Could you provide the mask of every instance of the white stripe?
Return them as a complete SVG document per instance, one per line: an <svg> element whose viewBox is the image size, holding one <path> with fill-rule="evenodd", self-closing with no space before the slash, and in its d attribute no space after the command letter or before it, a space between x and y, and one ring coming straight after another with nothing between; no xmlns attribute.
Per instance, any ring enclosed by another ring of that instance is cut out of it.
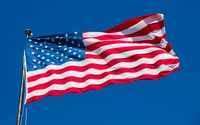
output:
<svg viewBox="0 0 200 125"><path fill-rule="evenodd" d="M135 54L145 54L158 50L162 50L159 48L148 48L146 49L142 49L134 50L126 52L125 52L118 54L112 54L108 56L104 59L99 59L97 62L97 59L86 59L82 61L70 61L65 63L61 65L49 65L43 69L36 70L34 71L30 71L27 73L28 77L47 72L49 70L57 70L61 69L65 67L72 66L84 66L92 63L97 64L105 64L110 61L114 59L125 58L126 58ZM170 57L172 57L171 54Z"/></svg>
<svg viewBox="0 0 200 125"><path fill-rule="evenodd" d="M176 55L176 54L173 50L173 48L169 53L172 55Z"/></svg>
<svg viewBox="0 0 200 125"><path fill-rule="evenodd" d="M164 19L160 16L162 15L155 15L148 17L141 21L135 25L134 25L131 27L122 31L121 30L122 34L124 34L126 35L134 33L140 30L150 24L159 22L163 20Z"/></svg>
<svg viewBox="0 0 200 125"><path fill-rule="evenodd" d="M114 78L115 79L123 79L132 78L136 78L140 76L145 74L146 75L156 75L160 73L161 72L166 71L170 71L174 69L170 68L171 67L175 68L179 66L179 64L172 64L168 66L166 65L161 65L156 69L150 69L146 68L139 71L135 73L123 73L116 75L111 74L106 76L105 78L98 80L94 79L90 79L84 82L85 83L69 82L65 84L60 85L58 84L54 84L47 88L40 90L36 90L32 92L27 95L27 99L31 98L31 97L43 95L49 92L49 91L56 90L65 90L73 87L74 88L83 88L88 86L89 85L97 85L105 83L105 82Z"/></svg>
<svg viewBox="0 0 200 125"><path fill-rule="evenodd" d="M152 35L150 34L161 37L166 34L166 31L164 26L162 29L152 31L149 35Z"/></svg>
<svg viewBox="0 0 200 125"><path fill-rule="evenodd" d="M96 37L108 34L113 35L126 35L137 32L138 31L150 24L156 23L162 21L163 19L163 15L161 14L155 14L157 15L153 15L146 18L145 19L140 21L139 23L135 24L132 26L122 31L113 33L96 32L87 32L83 33L83 37L87 38Z"/></svg>
<svg viewBox="0 0 200 125"><path fill-rule="evenodd" d="M158 46L162 48L165 48L166 47L168 43L165 39L161 39L160 43L159 44L155 44Z"/></svg>
<svg viewBox="0 0 200 125"><path fill-rule="evenodd" d="M86 51L86 55L88 54L91 55L95 55L93 54L97 55L92 51Z"/></svg>
<svg viewBox="0 0 200 125"><path fill-rule="evenodd" d="M77 78L81 78L87 75L91 74L96 75L100 75L106 72L110 72L117 69L124 68L133 68L138 66L142 64L153 64L159 60L166 59L177 59L176 57L170 58L169 54L160 54L155 57L153 58L148 59L150 58L142 58L134 62L121 62L116 64L111 67L108 67L108 69L104 69L102 70L91 68L83 72L73 71L69 71L65 72L62 74L53 74L50 76L43 78L41 78L35 81L31 82L30 82L27 84L28 88L31 87L48 82L54 79L62 79L66 78L70 76L74 76L75 73Z"/></svg>
<svg viewBox="0 0 200 125"><path fill-rule="evenodd" d="M113 44L105 45L100 47L95 50L92 51L95 53L100 54L106 50L118 48L126 47L130 47L143 46L150 46L148 47L153 46L152 44L148 44L144 43L146 44L142 44L134 43L135 44L131 43L115 43L117 44Z"/></svg>

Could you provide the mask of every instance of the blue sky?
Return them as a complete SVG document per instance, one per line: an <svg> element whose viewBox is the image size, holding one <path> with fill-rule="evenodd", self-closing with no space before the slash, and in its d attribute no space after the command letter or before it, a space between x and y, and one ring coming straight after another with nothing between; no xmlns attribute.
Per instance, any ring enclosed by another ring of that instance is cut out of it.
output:
<svg viewBox="0 0 200 125"><path fill-rule="evenodd" d="M57 0L5 0L0 2L0 32L1 40L0 53L1 59L0 63L2 67L0 76L1 80L1 88L0 95L1 99L0 108L0 125L8 125L15 124L18 104L18 98L20 83L23 52L26 40L24 34L25 28L30 28L35 36L78 31L102 31L131 18L152 13L163 13L164 15L167 34L167 40L171 45L180 58L180 66L181 70L177 71L169 76L156 81L135 81L137 82L121 85L112 85L98 91L90 91L83 94L68 94L64 96L54 97L49 97L37 102L32 103L28 105L28 125L95 125L186 125L200 125L200 100L199 63L200 59L199 52L199 30L200 26L199 7L200 3L196 0L192 0L188 1L184 0L141 0L137 1L129 0L82 0L77 1Z"/></svg>

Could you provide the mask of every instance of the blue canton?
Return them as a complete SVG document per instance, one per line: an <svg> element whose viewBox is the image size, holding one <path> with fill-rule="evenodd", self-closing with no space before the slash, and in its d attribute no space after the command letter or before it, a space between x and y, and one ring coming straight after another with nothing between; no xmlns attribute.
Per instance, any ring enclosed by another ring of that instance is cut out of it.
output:
<svg viewBox="0 0 200 125"><path fill-rule="evenodd" d="M60 34L46 36L36 37L30 38L28 42L26 44L25 53L26 57L27 71L33 71L38 69L42 69L49 65L60 65L66 62L71 61L80 61L85 59L85 51L86 53L85 47L82 41L82 33L74 32L76 33Z"/></svg>

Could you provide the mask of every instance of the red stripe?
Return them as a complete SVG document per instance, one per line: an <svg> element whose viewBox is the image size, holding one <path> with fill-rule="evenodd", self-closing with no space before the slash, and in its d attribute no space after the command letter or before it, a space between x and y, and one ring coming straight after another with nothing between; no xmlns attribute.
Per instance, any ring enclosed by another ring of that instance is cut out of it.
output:
<svg viewBox="0 0 200 125"><path fill-rule="evenodd" d="M101 40L117 39L127 38L131 37L142 36L148 35L150 33L155 30L161 30L164 26L164 20L161 21L156 23L150 24L138 31L137 32L125 35L116 35L110 34L112 35L108 34L95 37L94 38ZM85 39L84 37L83 39Z"/></svg>
<svg viewBox="0 0 200 125"><path fill-rule="evenodd" d="M169 52L173 49L172 48L170 44L167 44L167 46L165 48L166 51Z"/></svg>
<svg viewBox="0 0 200 125"><path fill-rule="evenodd" d="M159 73L159 74L155 76L156 75L143 75L136 78L128 79L124 79L119 81L118 79L113 79L108 81L103 84L97 85L90 85L84 88L71 88L64 90L61 91L57 90L52 90L48 92L47 93L40 96L35 96L28 99L27 98L26 104L39 100L46 96L59 96L69 93L78 93L80 94L87 91L92 90L99 90L109 85L114 84L124 84L129 82L133 82L137 80L157 80L161 78L170 74L179 69L180 68L176 68L171 71L164 71Z"/></svg>
<svg viewBox="0 0 200 125"><path fill-rule="evenodd" d="M103 58L107 58L106 57L112 54L119 54L124 52L128 52L134 50L135 51L143 49L157 48L159 47L151 46L136 46L134 47L127 47L115 48L107 50L99 54L98 55ZM135 53L134 57L140 56L140 58L144 57L143 56L143 54L136 54ZM164 53L163 49L162 51L161 49L160 51ZM153 50L156 51L158 50ZM134 61L136 60L131 60ZM141 56L142 55L142 57Z"/></svg>
<svg viewBox="0 0 200 125"><path fill-rule="evenodd" d="M159 44L161 42L162 38L162 37L157 36L152 40L148 40L134 41L130 42L119 40L115 41L109 40L111 41L98 42L87 46L87 49L90 51L95 50L100 47L103 46L111 44L115 44L119 43L128 44L132 43L134 47L134 43L140 44L144 43L153 45L154 44ZM163 48L159 46L156 46L168 52L171 52L168 50L171 50L171 46L167 46L166 48ZM163 37L165 37L164 35ZM167 44L169 44L168 42Z"/></svg>
<svg viewBox="0 0 200 125"><path fill-rule="evenodd" d="M118 41L113 40L100 42L95 43L87 46L86 48L89 50L94 50L102 46L113 44L119 44L117 43L128 44L132 44L134 47L134 43L136 45L137 43L137 45L141 43L152 44L150 45L155 44L161 43L159 42L163 39L160 37L156 37L152 40L146 40L136 41L132 41L128 42L130 41L116 40Z"/></svg>
<svg viewBox="0 0 200 125"><path fill-rule="evenodd" d="M147 25L147 26L140 30L134 33L127 35L129 37L134 37L147 35L156 30L160 30L164 28L165 27L164 24L164 20L161 21L156 23L155 23ZM162 38L164 38L163 35Z"/></svg>
<svg viewBox="0 0 200 125"><path fill-rule="evenodd" d="M133 18L122 23L116 26L105 31L105 32L109 33L122 31L138 23L142 20L148 17L154 15L158 15L156 14L149 14L149 15L137 17L138 18Z"/></svg>
<svg viewBox="0 0 200 125"><path fill-rule="evenodd" d="M124 46L121 47L109 49L103 51L102 53L106 53L110 55L111 54L119 54L126 51L138 50L152 48L160 48L156 46L149 46L151 45L143 46L137 46L131 45L133 46L122 47ZM100 46L100 44L97 44L96 46L92 47L87 47L87 50L92 51L94 51L103 46Z"/></svg>

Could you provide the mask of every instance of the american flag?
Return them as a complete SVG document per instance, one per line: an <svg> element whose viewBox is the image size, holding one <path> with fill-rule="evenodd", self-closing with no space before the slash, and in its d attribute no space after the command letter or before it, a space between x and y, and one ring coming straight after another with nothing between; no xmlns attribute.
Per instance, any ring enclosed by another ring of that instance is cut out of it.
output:
<svg viewBox="0 0 200 125"><path fill-rule="evenodd" d="M166 40L166 35L163 16L162 14L152 14L131 19L103 32L85 32L81 33L77 32L73 33L59 34L30 38L26 43L25 53L26 75L27 80L26 87L27 88L26 103L28 103L39 100L47 96L59 96L68 93L82 93L89 90L97 90L111 84L123 84L135 81L136 80L143 80L145 79L156 80L170 74L179 68L179 59L174 52L169 44Z"/></svg>

